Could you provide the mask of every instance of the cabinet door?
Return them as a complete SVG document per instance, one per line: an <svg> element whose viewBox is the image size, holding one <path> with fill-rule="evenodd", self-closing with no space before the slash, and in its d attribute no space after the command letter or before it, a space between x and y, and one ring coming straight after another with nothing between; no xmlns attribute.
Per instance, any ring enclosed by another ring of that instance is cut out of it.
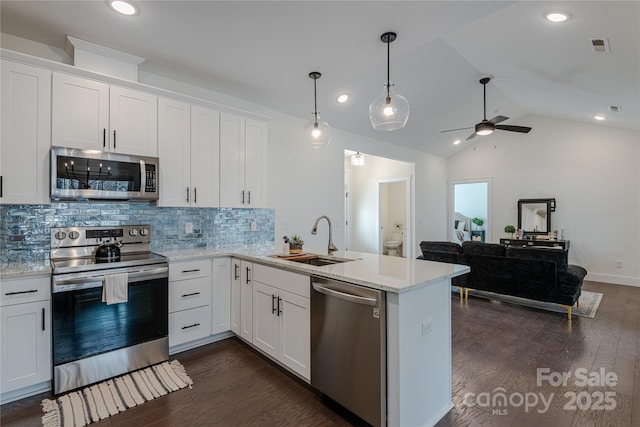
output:
<svg viewBox="0 0 640 427"><path fill-rule="evenodd" d="M203 207L220 207L220 190L220 119L218 111L192 105L191 112L191 168L192 206Z"/></svg>
<svg viewBox="0 0 640 427"><path fill-rule="evenodd" d="M5 60L1 61L1 102L0 179L0 204L42 204L49 203L49 152L51 144L50 124L51 116L51 71Z"/></svg>
<svg viewBox="0 0 640 427"><path fill-rule="evenodd" d="M278 357L278 335L279 331L278 296L278 289L259 282L254 281L253 286L253 302L254 306L253 317L253 344L266 353L276 358Z"/></svg>
<svg viewBox="0 0 640 427"><path fill-rule="evenodd" d="M245 179L246 205L249 207L266 207L266 176L265 172L266 158L267 134L267 124L263 122L250 119L246 119L245 168Z"/></svg>
<svg viewBox="0 0 640 427"><path fill-rule="evenodd" d="M60 73L53 73L52 112L51 130L52 134L52 145L56 146L85 149L102 150L108 151L109 115L109 85L100 82Z"/></svg>
<svg viewBox="0 0 640 427"><path fill-rule="evenodd" d="M0 332L1 336L0 363L0 392L4 393L50 380L51 376L51 345L50 300L37 302L0 307Z"/></svg>
<svg viewBox="0 0 640 427"><path fill-rule="evenodd" d="M245 117L224 113L220 113L220 206L225 207L246 207L245 178Z"/></svg>
<svg viewBox="0 0 640 427"><path fill-rule="evenodd" d="M213 282L212 305L212 334L228 331L230 328L230 312L231 304L230 297L231 287L230 274L231 262L230 258L213 259Z"/></svg>
<svg viewBox="0 0 640 427"><path fill-rule="evenodd" d="M230 284L231 282L231 314L230 318L231 324L231 331L237 335L241 335L241 289L242 285L241 272L241 261L235 258L231 260Z"/></svg>
<svg viewBox="0 0 640 427"><path fill-rule="evenodd" d="M111 144L111 151L119 153L158 157L158 133L157 125L158 109L157 97L151 94L117 86L110 86L110 93L109 113L110 121L110 130L109 137Z"/></svg>
<svg viewBox="0 0 640 427"><path fill-rule="evenodd" d="M191 111L190 104L165 98L159 98L158 102L159 110L158 151L161 162L159 183L160 191L159 206L183 207L190 205L191 197L190 179L191 159L190 145L191 135L191 125L190 121Z"/></svg>
<svg viewBox="0 0 640 427"><path fill-rule="evenodd" d="M285 365L305 378L310 379L310 300L295 294L286 291L280 290L279 294L281 299L280 305L282 312L280 315L280 329L278 359Z"/></svg>
<svg viewBox="0 0 640 427"><path fill-rule="evenodd" d="M240 318L240 336L249 342L253 342L253 284L252 286L253 266L251 262L241 261L241 278L240 295L241 301Z"/></svg>

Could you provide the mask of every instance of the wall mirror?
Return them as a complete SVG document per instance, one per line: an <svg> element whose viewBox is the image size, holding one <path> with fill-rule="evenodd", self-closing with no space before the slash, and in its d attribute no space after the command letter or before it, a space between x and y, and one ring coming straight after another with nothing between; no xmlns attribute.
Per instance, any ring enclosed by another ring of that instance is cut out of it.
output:
<svg viewBox="0 0 640 427"><path fill-rule="evenodd" d="M551 198L547 199L520 199L518 202L518 229L522 229L525 235L540 235L549 233L551 230L551 212L555 212L555 199Z"/></svg>

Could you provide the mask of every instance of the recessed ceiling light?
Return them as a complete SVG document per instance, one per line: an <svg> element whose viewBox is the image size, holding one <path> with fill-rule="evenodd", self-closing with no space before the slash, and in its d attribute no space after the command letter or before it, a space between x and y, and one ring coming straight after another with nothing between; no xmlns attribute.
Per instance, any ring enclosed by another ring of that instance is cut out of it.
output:
<svg viewBox="0 0 640 427"><path fill-rule="evenodd" d="M348 101L350 97L349 94L343 93L344 94L340 94L337 98L337 102L340 103L344 103Z"/></svg>
<svg viewBox="0 0 640 427"><path fill-rule="evenodd" d="M555 23L564 22L568 20L570 16L568 13L560 11L551 11L544 14L545 18L550 21Z"/></svg>
<svg viewBox="0 0 640 427"><path fill-rule="evenodd" d="M598 121L602 121L606 120L606 117L602 115L594 115L593 118Z"/></svg>
<svg viewBox="0 0 640 427"><path fill-rule="evenodd" d="M453 140L453 145L457 145L461 143L461 141L462 140L458 139L454 141Z"/></svg>
<svg viewBox="0 0 640 427"><path fill-rule="evenodd" d="M125 15L133 15L136 13L136 9L131 3L124 1L120 0L116 0L111 2L111 7L118 12Z"/></svg>

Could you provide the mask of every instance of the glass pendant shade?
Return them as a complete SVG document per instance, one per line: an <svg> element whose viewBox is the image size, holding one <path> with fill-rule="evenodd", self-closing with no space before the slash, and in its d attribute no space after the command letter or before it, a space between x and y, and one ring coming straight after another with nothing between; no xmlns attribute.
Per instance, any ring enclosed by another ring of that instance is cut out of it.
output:
<svg viewBox="0 0 640 427"><path fill-rule="evenodd" d="M305 132L307 143L312 146L318 148L328 146L331 139L331 128L326 122L321 119L319 113L313 113L314 117L305 127Z"/></svg>
<svg viewBox="0 0 640 427"><path fill-rule="evenodd" d="M384 131L391 131L403 128L406 124L409 116L409 104L406 98L396 92L391 84L388 89L386 83L384 90L369 106L369 114L370 120L374 129Z"/></svg>
<svg viewBox="0 0 640 427"><path fill-rule="evenodd" d="M351 156L350 161L351 165L354 166L364 166L365 162L365 156L358 152L357 153Z"/></svg>

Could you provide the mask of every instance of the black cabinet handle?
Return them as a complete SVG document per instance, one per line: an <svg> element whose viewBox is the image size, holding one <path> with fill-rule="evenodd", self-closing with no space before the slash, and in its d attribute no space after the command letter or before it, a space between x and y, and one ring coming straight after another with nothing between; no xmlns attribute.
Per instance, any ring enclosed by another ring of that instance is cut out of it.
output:
<svg viewBox="0 0 640 427"><path fill-rule="evenodd" d="M189 200L189 194L190 190L188 186L186 189L186 201L188 204Z"/></svg>
<svg viewBox="0 0 640 427"><path fill-rule="evenodd" d="M196 323L191 325L185 326L184 325L181 329L183 330L195 327L200 326L200 323Z"/></svg>
<svg viewBox="0 0 640 427"><path fill-rule="evenodd" d="M194 203L197 203L197 187L194 187Z"/></svg>
<svg viewBox="0 0 640 427"><path fill-rule="evenodd" d="M103 148L107 147L106 146L106 128L103 128Z"/></svg>
<svg viewBox="0 0 640 427"><path fill-rule="evenodd" d="M11 292L5 293L6 296L15 295L21 294L34 293L38 292L38 290L26 290L28 291L23 291Z"/></svg>
<svg viewBox="0 0 640 427"><path fill-rule="evenodd" d="M272 314L274 314L277 310L275 306L276 298L276 296L272 294Z"/></svg>
<svg viewBox="0 0 640 427"><path fill-rule="evenodd" d="M182 298L193 296L200 295L200 292L193 292L195 293L184 294L183 293Z"/></svg>
<svg viewBox="0 0 640 427"><path fill-rule="evenodd" d="M239 275L239 264L234 264L234 280L238 280L240 276Z"/></svg>
<svg viewBox="0 0 640 427"><path fill-rule="evenodd" d="M249 189L248 194L248 204L251 204L251 192Z"/></svg>
<svg viewBox="0 0 640 427"><path fill-rule="evenodd" d="M113 133L113 147L115 150L116 146L116 130L114 130Z"/></svg>
<svg viewBox="0 0 640 427"><path fill-rule="evenodd" d="M280 316L281 312L282 314L281 305L282 298L278 297L277 300L277 316Z"/></svg>
<svg viewBox="0 0 640 427"><path fill-rule="evenodd" d="M251 269L248 267L246 267L246 284L249 284L250 282L250 273Z"/></svg>
<svg viewBox="0 0 640 427"><path fill-rule="evenodd" d="M45 308L42 308L42 331L45 331Z"/></svg>
<svg viewBox="0 0 640 427"><path fill-rule="evenodd" d="M242 204L245 204L245 192L243 189L242 194Z"/></svg>
<svg viewBox="0 0 640 427"><path fill-rule="evenodd" d="M192 269L188 270L182 270L183 275L185 273L199 272L201 270L199 269Z"/></svg>
<svg viewBox="0 0 640 427"><path fill-rule="evenodd" d="M3 176L0 176L0 197L3 197Z"/></svg>

